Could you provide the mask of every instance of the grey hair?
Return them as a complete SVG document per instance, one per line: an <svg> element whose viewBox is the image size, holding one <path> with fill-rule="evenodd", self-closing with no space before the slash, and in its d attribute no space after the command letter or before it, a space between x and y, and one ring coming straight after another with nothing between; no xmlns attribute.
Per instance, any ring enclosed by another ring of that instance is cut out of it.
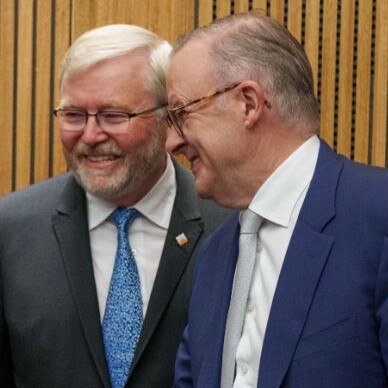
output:
<svg viewBox="0 0 388 388"><path fill-rule="evenodd" d="M319 128L319 105L314 93L312 69L306 55L298 42L286 29L273 19L264 15L244 14L237 14L217 20L208 26L194 30L179 38L174 47L172 55L175 54L194 38L209 41L210 56L214 61L212 70L216 79L224 84L227 78L231 84L238 81L253 80L262 85L266 93L266 98L272 105L283 119L291 123L308 127L310 131L317 132Z"/></svg>
<svg viewBox="0 0 388 388"><path fill-rule="evenodd" d="M66 53L61 66L60 79L60 85L67 78L88 68L100 62L121 56L136 50L146 50L149 54L150 77L149 82L145 87L156 96L159 103L166 103L167 99L166 94L166 73L169 63L169 58L172 48L169 43L150 31L138 26L123 24L113 24L90 30L79 37L71 46Z"/></svg>

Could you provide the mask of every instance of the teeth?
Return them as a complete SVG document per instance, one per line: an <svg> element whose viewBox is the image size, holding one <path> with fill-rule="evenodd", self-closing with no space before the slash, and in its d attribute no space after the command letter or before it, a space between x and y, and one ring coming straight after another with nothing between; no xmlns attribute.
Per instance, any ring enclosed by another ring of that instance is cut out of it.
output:
<svg viewBox="0 0 388 388"><path fill-rule="evenodd" d="M114 160L118 158L118 156L88 156L87 158L92 161L95 162L99 162L110 161Z"/></svg>

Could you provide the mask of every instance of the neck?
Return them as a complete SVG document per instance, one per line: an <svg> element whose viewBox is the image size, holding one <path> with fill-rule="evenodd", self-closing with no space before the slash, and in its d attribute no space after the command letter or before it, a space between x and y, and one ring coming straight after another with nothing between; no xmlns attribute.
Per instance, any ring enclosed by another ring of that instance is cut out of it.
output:
<svg viewBox="0 0 388 388"><path fill-rule="evenodd" d="M247 157L244 164L239 166L232 174L232 179L235 183L228 194L228 198L223 198L223 206L241 209L247 208L258 191L266 181L284 161L304 143L312 134L305 135L286 132L280 133L277 131L276 135L261 138L259 142L255 143L247 153Z"/></svg>

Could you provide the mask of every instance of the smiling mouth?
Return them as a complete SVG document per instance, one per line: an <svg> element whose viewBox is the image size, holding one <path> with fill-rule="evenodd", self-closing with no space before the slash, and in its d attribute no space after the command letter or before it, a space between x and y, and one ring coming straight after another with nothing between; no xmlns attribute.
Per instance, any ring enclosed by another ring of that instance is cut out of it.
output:
<svg viewBox="0 0 388 388"><path fill-rule="evenodd" d="M118 159L122 156L118 155L103 155L99 156L87 155L83 155L83 157L89 161L96 163L107 162L113 161Z"/></svg>
<svg viewBox="0 0 388 388"><path fill-rule="evenodd" d="M123 159L123 155L116 155L112 154L106 155L96 155L81 154L79 157L80 162L85 168L93 170L106 171L110 171L120 165L120 163Z"/></svg>

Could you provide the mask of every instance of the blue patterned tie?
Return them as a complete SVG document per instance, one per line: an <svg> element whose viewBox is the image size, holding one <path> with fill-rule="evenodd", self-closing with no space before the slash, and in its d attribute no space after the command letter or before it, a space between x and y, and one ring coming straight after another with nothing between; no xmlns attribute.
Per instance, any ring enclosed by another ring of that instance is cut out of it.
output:
<svg viewBox="0 0 388 388"><path fill-rule="evenodd" d="M103 322L103 333L105 350L112 386L114 388L123 388L126 382L142 327L143 320L141 290L139 276L135 260L128 241L128 230L129 226L140 213L135 209L130 209L119 207L113 212L111 216L118 230L118 245L115 262L110 285Z"/></svg>

